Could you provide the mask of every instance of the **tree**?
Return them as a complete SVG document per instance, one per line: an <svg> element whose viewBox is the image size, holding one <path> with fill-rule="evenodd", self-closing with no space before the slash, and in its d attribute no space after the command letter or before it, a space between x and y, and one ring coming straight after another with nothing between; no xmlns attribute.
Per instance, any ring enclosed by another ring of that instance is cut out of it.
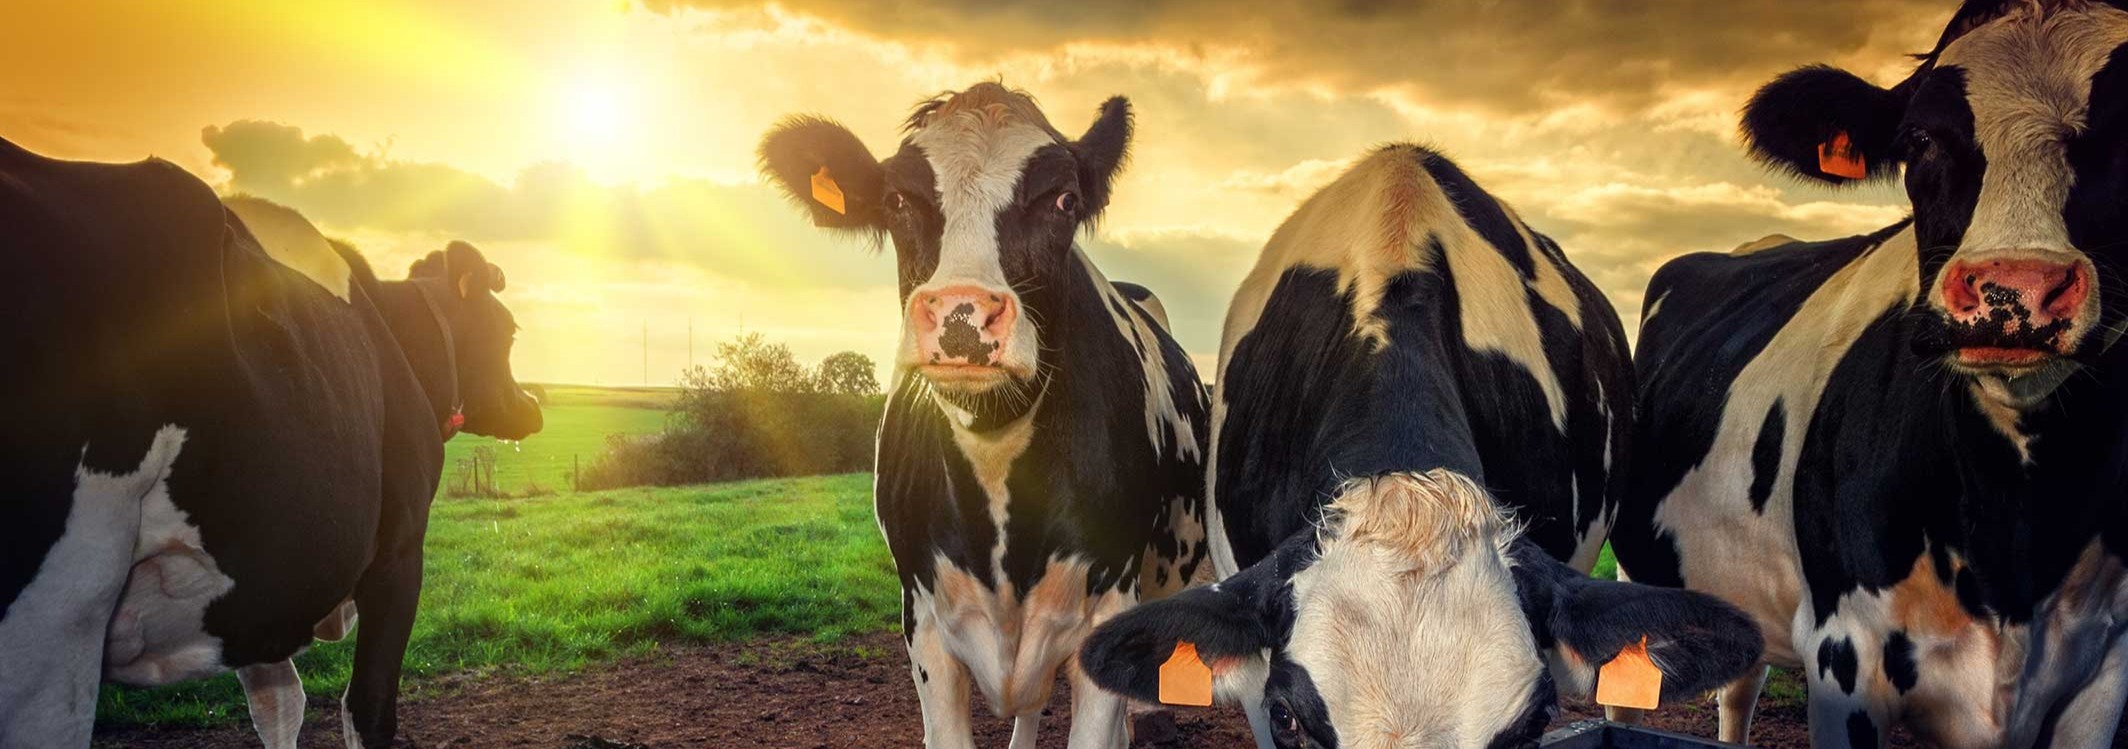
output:
<svg viewBox="0 0 2128 749"><path fill-rule="evenodd" d="M827 393L866 396L877 394L880 389L875 373L875 365L867 356L854 352L846 351L830 355L822 361L817 370L820 391Z"/></svg>
<svg viewBox="0 0 2128 749"><path fill-rule="evenodd" d="M818 383L813 373L795 359L788 347L779 343L770 343L758 333L748 333L729 342L718 344L714 365L701 373L690 372L687 377L689 387L728 392L747 390L774 392L818 392Z"/></svg>

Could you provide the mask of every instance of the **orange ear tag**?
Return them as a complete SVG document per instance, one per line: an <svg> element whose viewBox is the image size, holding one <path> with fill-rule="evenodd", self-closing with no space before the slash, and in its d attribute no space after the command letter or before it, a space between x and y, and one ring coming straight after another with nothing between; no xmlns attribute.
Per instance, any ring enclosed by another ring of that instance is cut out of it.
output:
<svg viewBox="0 0 2128 749"><path fill-rule="evenodd" d="M1864 179L1869 175L1861 153L1854 148L1848 135L1843 131L1836 131L1830 141L1818 145L1819 171L1825 174L1858 180Z"/></svg>
<svg viewBox="0 0 2128 749"><path fill-rule="evenodd" d="M830 175L827 166L822 166L811 178L812 196L814 200L838 214L846 214L844 193Z"/></svg>
<svg viewBox="0 0 2128 749"><path fill-rule="evenodd" d="M1158 700L1163 704L1207 707L1212 705L1212 671L1200 658L1193 642L1181 641L1175 647L1170 657L1159 669Z"/></svg>
<svg viewBox="0 0 2128 749"><path fill-rule="evenodd" d="M1647 640L1645 634L1639 643L1625 647L1609 662L1600 669L1597 682L1596 701L1601 705L1630 708L1653 709L1658 707L1661 691L1662 673L1653 663L1646 650Z"/></svg>

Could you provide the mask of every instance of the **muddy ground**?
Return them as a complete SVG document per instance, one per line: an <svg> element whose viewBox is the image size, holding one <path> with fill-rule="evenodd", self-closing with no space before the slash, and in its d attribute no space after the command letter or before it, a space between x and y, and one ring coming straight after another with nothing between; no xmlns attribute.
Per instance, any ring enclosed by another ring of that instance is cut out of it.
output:
<svg viewBox="0 0 2128 749"><path fill-rule="evenodd" d="M684 650L549 679L504 677L429 684L401 707L399 747L528 747L534 749L624 749L701 747L876 748L921 746L920 712L898 636L880 633L828 648L789 640ZM1239 709L1176 709L1137 716L1133 746L1163 749L1252 746ZM213 729L112 728L99 732L96 746L150 749L233 749L259 746L247 725ZM1798 706L1761 705L1753 743L1781 749L1808 747L1804 711ZM314 695L300 746L340 749L335 696ZM1716 713L1710 704L1666 708L1650 716L1649 726L1701 736L1714 735ZM1064 749L1070 710L1067 687L1061 686L1043 725L1042 749ZM977 711L978 745L1003 747L1009 738L1010 723ZM1591 704L1566 704L1559 724L1601 715ZM1892 747L1915 747L1904 735L1895 737Z"/></svg>

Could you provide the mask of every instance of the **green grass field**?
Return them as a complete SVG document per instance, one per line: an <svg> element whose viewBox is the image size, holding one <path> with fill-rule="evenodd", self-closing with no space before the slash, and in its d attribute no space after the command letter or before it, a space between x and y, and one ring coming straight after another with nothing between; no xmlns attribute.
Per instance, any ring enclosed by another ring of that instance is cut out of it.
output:
<svg viewBox="0 0 2128 749"><path fill-rule="evenodd" d="M740 482L720 485L576 493L569 490L573 456L589 462L611 433L645 434L662 427L672 391L550 386L545 402L546 429L517 447L467 435L448 443L445 487L439 491L426 544L426 581L420 614L406 662L405 687L416 696L443 674L552 673L675 644L727 641L765 634L796 634L827 643L849 634L891 629L898 619L898 590L889 557L872 518L868 474ZM233 674L155 690L105 686L97 710L101 724L212 725L243 720L246 708ZM354 643L321 643L296 660L308 693L337 696L345 687ZM481 447L490 448L497 487L511 498L447 497L452 474ZM1616 574L1608 547L1594 570L1600 578Z"/></svg>
<svg viewBox="0 0 2128 749"><path fill-rule="evenodd" d="M891 563L871 517L869 476L863 474L672 488L569 493L570 456L592 458L609 432L645 433L662 426L667 393L550 387L544 431L515 450L485 438L461 436L446 449L454 464L482 444L495 448L497 484L512 493L531 480L560 494L504 499L438 498L426 541L426 587L405 673L407 687L417 695L429 677L458 672L551 672L678 643L720 641L768 633L804 634L825 641L895 625L899 601ZM233 674L157 689L104 687L97 707L100 724L208 725L242 720L247 713ZM296 660L308 693L337 695L346 687L353 638L339 643L321 643Z"/></svg>
<svg viewBox="0 0 2128 749"><path fill-rule="evenodd" d="M668 388L604 388L584 386L550 385L542 404L544 431L516 445L474 435L460 435L447 443L444 476L438 497L446 496L454 483L464 484L464 475L476 450L483 448L494 455L494 481L501 493L516 494L570 491L575 460L587 464L602 451L610 433L637 434L655 432L664 425L668 407L678 391Z"/></svg>

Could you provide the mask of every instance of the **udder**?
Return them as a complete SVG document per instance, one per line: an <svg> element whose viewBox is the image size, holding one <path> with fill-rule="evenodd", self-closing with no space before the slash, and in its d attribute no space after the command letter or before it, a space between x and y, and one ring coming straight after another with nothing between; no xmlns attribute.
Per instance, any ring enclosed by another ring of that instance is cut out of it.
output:
<svg viewBox="0 0 2128 749"><path fill-rule="evenodd" d="M206 606L233 587L233 581L219 570L213 558L199 547L176 539L154 547L131 568L124 593L114 614L105 642L105 678L128 684L147 686L163 685L222 672L220 639L207 634L203 625Z"/></svg>

